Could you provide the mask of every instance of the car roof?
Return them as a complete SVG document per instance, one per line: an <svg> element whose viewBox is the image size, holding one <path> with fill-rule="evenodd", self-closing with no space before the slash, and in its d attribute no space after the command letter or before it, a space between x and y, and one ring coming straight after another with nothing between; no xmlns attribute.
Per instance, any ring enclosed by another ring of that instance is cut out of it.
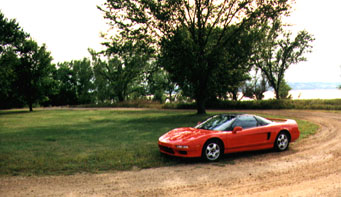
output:
<svg viewBox="0 0 341 197"><path fill-rule="evenodd" d="M248 114L242 114L236 113L233 113L229 114L218 114L214 116L220 115L223 116L229 116L233 118L243 116L254 116L256 115Z"/></svg>
<svg viewBox="0 0 341 197"><path fill-rule="evenodd" d="M232 119L243 116L255 116L250 114L244 114L232 113L230 114L217 114L211 117L212 119L212 117L216 117L221 116L219 117L225 116L223 117L228 117L228 119Z"/></svg>

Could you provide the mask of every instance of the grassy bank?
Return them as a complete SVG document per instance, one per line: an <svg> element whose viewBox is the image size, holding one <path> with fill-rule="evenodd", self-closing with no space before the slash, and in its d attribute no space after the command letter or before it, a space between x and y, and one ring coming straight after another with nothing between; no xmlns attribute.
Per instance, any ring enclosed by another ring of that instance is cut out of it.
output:
<svg viewBox="0 0 341 197"><path fill-rule="evenodd" d="M268 100L263 100L237 101L233 101L229 100L223 101L219 100L215 101L210 101L206 103L206 108L209 109L301 109L324 110L341 110L341 99L309 99L293 100L287 99L279 100L272 99ZM75 108L108 108L106 107L115 108L136 108L165 109L196 109L196 103L181 103L177 102L160 104L159 102L147 100L132 100L123 102L108 104L110 103L93 104L89 104L73 106L68 107Z"/></svg>
<svg viewBox="0 0 341 197"><path fill-rule="evenodd" d="M341 99L317 99L295 100L291 100L267 100L253 101L255 100L247 101L220 101L208 102L206 105L207 109L299 109L334 110L341 110ZM196 107L195 103L168 103L163 106L163 108L170 109L195 109Z"/></svg>
<svg viewBox="0 0 341 197"><path fill-rule="evenodd" d="M125 170L134 167L145 168L174 165L180 161L159 154L157 143L158 137L167 131L176 127L191 126L213 114L201 116L194 115L194 112L174 111L121 111L99 110L40 110L30 113L18 110L11 110L7 111L0 111L0 175L24 175L69 174L80 172L95 172L111 170ZM305 121L297 120L303 137L316 131L318 126Z"/></svg>

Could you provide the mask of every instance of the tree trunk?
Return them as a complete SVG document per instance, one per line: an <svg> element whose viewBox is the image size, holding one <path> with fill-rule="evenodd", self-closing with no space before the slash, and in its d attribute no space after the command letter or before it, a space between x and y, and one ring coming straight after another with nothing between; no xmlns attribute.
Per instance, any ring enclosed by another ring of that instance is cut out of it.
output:
<svg viewBox="0 0 341 197"><path fill-rule="evenodd" d="M196 100L197 108L197 114L206 114L205 103L205 102L203 98L198 99Z"/></svg>
<svg viewBox="0 0 341 197"><path fill-rule="evenodd" d="M169 91L169 102L172 103L172 91Z"/></svg>
<svg viewBox="0 0 341 197"><path fill-rule="evenodd" d="M277 89L274 89L276 98L278 101L280 99L279 88L275 88Z"/></svg>
<svg viewBox="0 0 341 197"><path fill-rule="evenodd" d="M239 100L238 99L238 93L236 92L232 92L234 102L235 101Z"/></svg>
<svg viewBox="0 0 341 197"><path fill-rule="evenodd" d="M124 96L123 98L122 94L119 94L118 96L119 102L123 102L124 100Z"/></svg>
<svg viewBox="0 0 341 197"><path fill-rule="evenodd" d="M206 80L202 80L198 83L200 84L197 90L196 91L195 98L197 106L197 114L206 114L206 108L205 110L206 104L205 106L207 99L207 93L206 89L207 85Z"/></svg>
<svg viewBox="0 0 341 197"><path fill-rule="evenodd" d="M31 101L29 104L29 111L32 112L33 110L33 105Z"/></svg>
<svg viewBox="0 0 341 197"><path fill-rule="evenodd" d="M123 102L125 99L125 95L123 91L119 91L117 97L118 95L118 98L119 102Z"/></svg>

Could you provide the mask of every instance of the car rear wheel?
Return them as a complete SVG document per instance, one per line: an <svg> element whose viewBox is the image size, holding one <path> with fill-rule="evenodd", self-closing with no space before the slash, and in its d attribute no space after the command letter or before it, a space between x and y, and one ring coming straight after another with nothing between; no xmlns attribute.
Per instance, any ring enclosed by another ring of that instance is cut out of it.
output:
<svg viewBox="0 0 341 197"><path fill-rule="evenodd" d="M284 151L288 149L289 145L289 137L287 133L285 132L280 132L277 137L275 141L274 148L278 151Z"/></svg>
<svg viewBox="0 0 341 197"><path fill-rule="evenodd" d="M203 148L202 155L203 159L210 161L218 161L221 157L223 153L223 147L221 143L217 140L211 140L207 142L206 142Z"/></svg>

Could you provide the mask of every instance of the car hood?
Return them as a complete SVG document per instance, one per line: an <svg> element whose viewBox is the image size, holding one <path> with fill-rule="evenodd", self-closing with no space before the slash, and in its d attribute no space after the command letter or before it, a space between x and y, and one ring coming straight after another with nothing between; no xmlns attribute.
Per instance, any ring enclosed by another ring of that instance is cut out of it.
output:
<svg viewBox="0 0 341 197"><path fill-rule="evenodd" d="M180 128L174 129L168 132L159 138L159 141L164 142L176 142L189 141L200 138L201 137L210 134L214 133L215 131L199 129L188 127L184 127L186 128Z"/></svg>

